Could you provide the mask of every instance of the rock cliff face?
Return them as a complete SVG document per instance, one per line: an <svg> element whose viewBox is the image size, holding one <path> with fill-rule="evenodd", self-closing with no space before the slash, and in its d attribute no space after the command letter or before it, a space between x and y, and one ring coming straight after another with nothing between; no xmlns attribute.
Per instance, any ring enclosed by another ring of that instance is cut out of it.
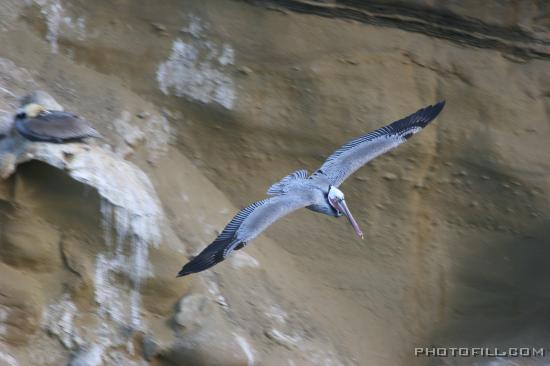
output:
<svg viewBox="0 0 550 366"><path fill-rule="evenodd" d="M414 347L434 345L499 347L548 345L549 248L550 134L549 7L542 2L306 1L174 1L153 2L36 0L27 2L0 0L0 169L5 179L0 180L0 365L459 365L507 365L508 359L435 359L414 357ZM448 105L436 122L402 147L373 161L342 185L349 205L366 232L366 241L358 241L345 222L301 210L277 223L252 244L212 270L180 280L174 277L184 262L210 242L239 208L263 197L268 186L297 168L316 169L327 155L350 138L378 127L443 98ZM11 131L11 118L22 96L37 89L48 91L60 105L87 118L107 138L85 147L77 143L63 146L27 142ZM538 357L521 363L539 366L550 360Z"/></svg>

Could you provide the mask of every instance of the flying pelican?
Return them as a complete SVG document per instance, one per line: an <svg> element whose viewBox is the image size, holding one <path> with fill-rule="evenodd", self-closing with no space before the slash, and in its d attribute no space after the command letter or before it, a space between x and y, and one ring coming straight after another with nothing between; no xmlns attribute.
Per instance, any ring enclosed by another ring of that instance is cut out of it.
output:
<svg viewBox="0 0 550 366"><path fill-rule="evenodd" d="M349 141L330 155L319 169L309 176L307 170L297 170L271 186L266 193L272 197L253 203L240 211L227 225L218 237L198 255L185 264L178 274L179 277L205 270L224 260L235 250L241 249L250 241L255 238L277 220L300 208L305 208L334 217L345 215L357 235L363 239L363 233L347 206L343 193L338 187L352 174L369 161L403 143L413 135L419 132L440 113L444 106L445 100L434 105L424 108L406 117L374 131Z"/></svg>
<svg viewBox="0 0 550 366"><path fill-rule="evenodd" d="M97 138L103 137L84 119L71 113L58 110L49 110L37 103L29 103L19 108L16 113L15 120L15 128L20 134L29 140L36 141L58 143L62 143L81 140L88 137Z"/></svg>

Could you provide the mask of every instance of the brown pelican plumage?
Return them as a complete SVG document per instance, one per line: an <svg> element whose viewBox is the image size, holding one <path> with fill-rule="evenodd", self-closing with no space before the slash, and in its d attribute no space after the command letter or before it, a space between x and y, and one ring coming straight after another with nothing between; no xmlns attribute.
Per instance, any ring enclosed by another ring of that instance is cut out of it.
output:
<svg viewBox="0 0 550 366"><path fill-rule="evenodd" d="M305 208L334 217L345 215L358 236L363 238L363 233L347 206L343 192L338 188L344 180L369 161L399 145L420 131L440 113L446 103L444 101L422 109L402 119L367 134L351 140L331 154L319 169L309 176L306 170L295 171L270 187L266 193L272 197L256 202L241 210L228 224L219 236L199 254L183 266L177 277L205 270L224 260L234 251L242 248L278 219L300 208Z"/></svg>
<svg viewBox="0 0 550 366"><path fill-rule="evenodd" d="M36 141L58 143L62 143L74 141L79 141L85 138L101 138L101 135L84 119L74 114L58 110L51 110L45 109L42 105L35 103L29 103L18 109L15 118L15 128L20 134L29 140Z"/></svg>

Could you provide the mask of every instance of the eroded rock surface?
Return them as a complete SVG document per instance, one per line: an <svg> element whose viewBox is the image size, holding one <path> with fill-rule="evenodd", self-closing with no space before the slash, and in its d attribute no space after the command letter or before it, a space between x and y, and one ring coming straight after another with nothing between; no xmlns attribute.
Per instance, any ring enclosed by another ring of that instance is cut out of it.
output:
<svg viewBox="0 0 550 366"><path fill-rule="evenodd" d="M445 361L413 357L418 345L533 346L548 345L547 267L550 172L548 142L549 81L548 54L548 10L541 2L443 2L255 1L71 2L62 0L0 1L0 169L4 178L0 183L0 365L364 365L427 365ZM239 208L263 197L268 186L295 169L315 170L326 156L345 141L444 98L447 107L432 125L405 145L369 164L342 185L348 203L368 235L359 243L344 222L302 211L282 220L235 256L209 271L181 279L174 278L183 263L210 242ZM88 119L107 139L89 144L54 145L29 143L12 131L11 121L21 97L34 90L45 90L63 107ZM458 365L508 365L508 359L454 359ZM544 358L525 360L531 366L548 362Z"/></svg>

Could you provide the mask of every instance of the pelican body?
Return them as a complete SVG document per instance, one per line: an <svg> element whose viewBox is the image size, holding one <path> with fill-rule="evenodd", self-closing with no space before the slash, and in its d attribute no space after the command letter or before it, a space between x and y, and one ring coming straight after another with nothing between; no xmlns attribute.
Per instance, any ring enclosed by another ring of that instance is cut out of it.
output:
<svg viewBox="0 0 550 366"><path fill-rule="evenodd" d="M74 141L79 141L85 138L101 138L101 135L84 119L71 113L57 110L48 110L39 104L35 103L29 103L18 109L14 120L16 129L22 136L31 141L58 143L64 143Z"/></svg>
<svg viewBox="0 0 550 366"><path fill-rule="evenodd" d="M298 209L303 208L334 217L345 216L358 236L364 238L363 233L348 207L343 193L338 187L352 174L369 161L403 143L413 135L419 132L441 112L446 102L442 101L434 105L422 109L402 119L362 136L349 141L330 155L320 168L311 175L305 170L295 171L270 187L267 192L271 197L254 203L243 209L230 221L218 237L200 253L183 266L177 277L205 270L224 260L234 251L242 248L280 218Z"/></svg>

